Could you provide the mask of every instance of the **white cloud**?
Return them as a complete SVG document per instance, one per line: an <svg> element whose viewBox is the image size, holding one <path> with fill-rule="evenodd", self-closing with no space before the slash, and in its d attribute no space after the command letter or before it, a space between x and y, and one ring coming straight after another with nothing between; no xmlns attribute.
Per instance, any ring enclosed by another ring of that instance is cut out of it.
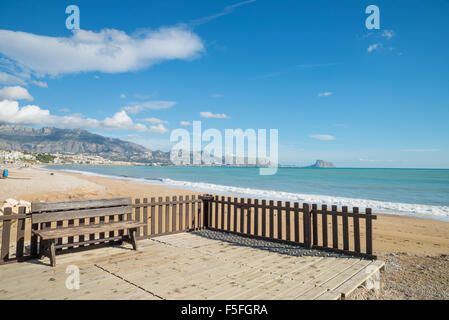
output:
<svg viewBox="0 0 449 320"><path fill-rule="evenodd" d="M18 86L13 86L15 87L3 87L0 91L0 100L27 100L32 101L33 97L29 94L28 90L22 87Z"/></svg>
<svg viewBox="0 0 449 320"><path fill-rule="evenodd" d="M329 96L333 94L333 92L321 92L323 93L318 93L318 96L322 97L320 96L325 96L325 97Z"/></svg>
<svg viewBox="0 0 449 320"><path fill-rule="evenodd" d="M387 38L389 40L395 36L395 32L392 30L388 30L384 29L381 35L381 36Z"/></svg>
<svg viewBox="0 0 449 320"><path fill-rule="evenodd" d="M83 30L75 30L71 37L59 37L43 36L24 32L4 30L0 30L0 53L13 60L20 66L31 71L38 76L65 74L83 72L119 73L143 69L155 64L166 60L181 59L193 59L205 49L199 36L189 30L182 27L164 27L157 30L146 30L137 34L129 35L122 31L113 29L105 29L98 32Z"/></svg>
<svg viewBox="0 0 449 320"><path fill-rule="evenodd" d="M310 134L309 137L314 139L326 141L331 141L337 139L333 136L328 134Z"/></svg>
<svg viewBox="0 0 449 320"><path fill-rule="evenodd" d="M111 117L106 118L101 122L102 126L106 129L129 129L133 128L135 131L139 131L143 132L146 131L146 127L144 125L140 124L134 124L132 119L129 117L125 111L121 111L116 113Z"/></svg>
<svg viewBox="0 0 449 320"><path fill-rule="evenodd" d="M48 88L48 84L47 83L43 81L39 81L33 80L32 83L37 86L44 88Z"/></svg>
<svg viewBox="0 0 449 320"><path fill-rule="evenodd" d="M183 126L189 126L193 124L189 121L180 121L180 125Z"/></svg>
<svg viewBox="0 0 449 320"><path fill-rule="evenodd" d="M149 118L139 119L137 120L153 124L166 124L169 122L156 118L152 117L154 118Z"/></svg>
<svg viewBox="0 0 449 320"><path fill-rule="evenodd" d="M381 48L382 46L382 44L380 43L376 43L371 45L370 45L367 50L369 53L373 51Z"/></svg>
<svg viewBox="0 0 449 320"><path fill-rule="evenodd" d="M211 97L216 98L222 98L225 96L223 94L219 94L215 93L211 95Z"/></svg>
<svg viewBox="0 0 449 320"><path fill-rule="evenodd" d="M146 109L156 110L167 109L172 107L177 104L177 102L171 101L146 101L148 102L144 102L136 103L132 105L123 107L122 110L126 111L132 114L136 114L141 112L145 110Z"/></svg>
<svg viewBox="0 0 449 320"><path fill-rule="evenodd" d="M153 133L157 133L164 134L169 132L170 131L166 128L165 128L163 124L160 124L156 126L151 126L148 132Z"/></svg>
<svg viewBox="0 0 449 320"><path fill-rule="evenodd" d="M126 99L126 95L125 94L121 94L120 97L122 99Z"/></svg>
<svg viewBox="0 0 449 320"><path fill-rule="evenodd" d="M201 117L206 118L212 118L225 119L229 119L230 117L228 115L224 114L215 114L211 112L200 112Z"/></svg>
<svg viewBox="0 0 449 320"><path fill-rule="evenodd" d="M128 106L122 107L122 110L132 114L136 114L144 110L142 107L137 105L138 106Z"/></svg>
<svg viewBox="0 0 449 320"><path fill-rule="evenodd" d="M161 124L157 126L153 126L149 128L142 124L134 122L125 111L116 112L112 117L108 117L102 120L87 118L80 114L75 114L64 116L60 116L52 115L49 110L45 110L35 105L30 105L19 107L18 101L4 100L0 102L0 118L2 122L14 124L41 125L39 126L49 125L56 126L60 128L75 128L94 129L117 130L127 130L141 132L164 133L169 131Z"/></svg>
<svg viewBox="0 0 449 320"><path fill-rule="evenodd" d="M10 74L2 72L0 72L0 84L15 85L13 84L24 85L26 84L25 81L20 78Z"/></svg>

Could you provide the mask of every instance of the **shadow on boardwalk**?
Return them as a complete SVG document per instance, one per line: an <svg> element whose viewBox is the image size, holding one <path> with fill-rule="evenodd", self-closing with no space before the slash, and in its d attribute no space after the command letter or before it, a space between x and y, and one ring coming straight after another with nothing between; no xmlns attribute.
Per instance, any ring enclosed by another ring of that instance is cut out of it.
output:
<svg viewBox="0 0 449 320"><path fill-rule="evenodd" d="M274 242L266 240L257 239L238 235L224 232L209 230L192 231L191 233L204 238L226 242L235 246L248 247L291 256L303 257L304 256L328 257L345 258L349 257L346 255L312 249L307 249L303 247L293 245Z"/></svg>

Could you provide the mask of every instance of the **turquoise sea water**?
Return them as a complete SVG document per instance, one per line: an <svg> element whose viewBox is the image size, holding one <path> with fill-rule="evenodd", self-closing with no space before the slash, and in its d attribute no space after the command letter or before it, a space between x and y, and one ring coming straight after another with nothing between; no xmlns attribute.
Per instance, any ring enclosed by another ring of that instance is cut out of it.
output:
<svg viewBox="0 0 449 320"><path fill-rule="evenodd" d="M270 176L260 176L258 168L206 167L160 167L138 166L102 166L72 165L70 166L48 166L53 170L64 170L111 176L140 181L146 183L176 187L198 191L256 198L343 205L365 207L370 207L379 212L430 218L449 221L449 170L427 169L371 169L349 168L326 169L288 168L279 168L277 174Z"/></svg>

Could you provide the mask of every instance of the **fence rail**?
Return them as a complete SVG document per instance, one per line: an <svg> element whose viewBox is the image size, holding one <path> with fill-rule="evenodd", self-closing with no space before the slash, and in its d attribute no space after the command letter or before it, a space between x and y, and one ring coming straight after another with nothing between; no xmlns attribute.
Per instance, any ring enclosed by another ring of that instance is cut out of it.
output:
<svg viewBox="0 0 449 320"><path fill-rule="evenodd" d="M120 218L137 220L146 223L138 229L137 238L142 239L207 228L209 229L311 248L336 252L373 259L377 258L373 254L372 221L377 218L368 207L364 213L359 213L359 208L355 207L350 210L345 206L338 210L337 206L328 207L324 205L292 203L287 202L205 195L179 196L136 199L132 202L133 212ZM13 214L11 208L5 208L4 215L0 216L1 234L0 264L34 258L37 254L37 245L31 231L39 225L31 225L31 215L24 207L20 207L17 214ZM71 219L48 224L45 228L59 228L102 222L95 219ZM72 237L58 239L58 243L70 243L82 239L87 239L85 246L96 245L97 234L82 235L78 240Z"/></svg>
<svg viewBox="0 0 449 320"><path fill-rule="evenodd" d="M206 228L258 238L297 245L307 248L319 249L374 259L372 240L372 220L377 218L368 207L362 215L357 207L352 208L351 213L345 205L339 211L336 205L329 210L325 204L320 208L315 204L302 203L304 204L276 201L278 202L264 200L213 196L204 197L208 201L205 225ZM362 226L360 220L365 220Z"/></svg>
<svg viewBox="0 0 449 320"><path fill-rule="evenodd" d="M12 208L8 207L4 208L4 215L0 217L0 221L2 224L1 235L0 264L15 261L21 261L30 258L30 252L25 247L25 239L27 235L26 232L30 230L31 219L31 215L26 212L26 207L22 206L18 208L18 214L12 214ZM28 232L29 235L32 232Z"/></svg>
<svg viewBox="0 0 449 320"><path fill-rule="evenodd" d="M193 196L181 196L165 197L151 198L149 202L147 198L141 199L135 199L133 206L136 220L146 223L146 226L138 230L138 239L149 238L164 235L195 230L203 228L203 218L202 211L203 201L200 196L191 195Z"/></svg>

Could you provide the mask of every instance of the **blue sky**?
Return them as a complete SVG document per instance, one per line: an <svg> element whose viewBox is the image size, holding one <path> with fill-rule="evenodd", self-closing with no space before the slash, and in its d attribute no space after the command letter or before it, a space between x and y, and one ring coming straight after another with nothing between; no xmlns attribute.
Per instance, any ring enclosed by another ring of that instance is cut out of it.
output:
<svg viewBox="0 0 449 320"><path fill-rule="evenodd" d="M153 149L169 150L170 131L183 126L179 122L202 121L203 128L279 129L280 161L285 164L307 164L317 159L332 161L338 166L359 167L404 167L449 168L449 0L416 1L180 1L18 1L2 0L0 7L0 121L35 126L83 127L90 131L139 143ZM74 33L65 27L66 7L72 3L80 8L81 32ZM380 30L367 30L365 7L375 3L380 9ZM209 112L213 117L202 117L200 112Z"/></svg>

